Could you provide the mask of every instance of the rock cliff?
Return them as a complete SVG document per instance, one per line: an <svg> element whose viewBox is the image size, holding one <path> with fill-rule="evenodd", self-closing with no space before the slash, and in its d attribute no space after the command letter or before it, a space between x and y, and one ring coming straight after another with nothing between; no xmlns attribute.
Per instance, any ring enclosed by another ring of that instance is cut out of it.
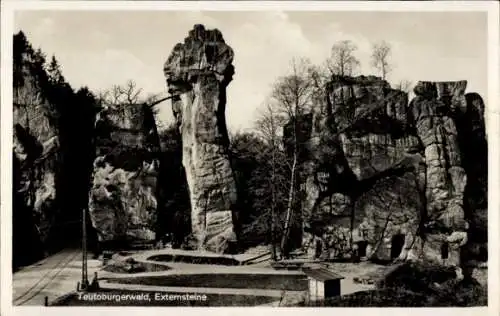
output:
<svg viewBox="0 0 500 316"><path fill-rule="evenodd" d="M201 25L196 25L183 42L176 45L164 65L164 73L166 77L169 92L174 96L172 100L173 112L182 137L183 164L190 193L192 232L198 248L218 252L226 252L236 240L235 218L237 214L235 208L237 196L234 177L228 153L228 137L225 120L226 86L231 82L234 71L232 63L234 53L230 46L226 44L220 31L216 30L207 30Z"/></svg>
<svg viewBox="0 0 500 316"><path fill-rule="evenodd" d="M48 61L45 54L39 49L34 49L22 31L13 36L13 206L12 210L13 228L13 268L28 264L64 247L73 245L81 240L81 210L87 206L89 181L94 152L93 137L95 114L98 104L94 95L85 87L75 90L63 77L59 63L54 56Z"/></svg>
<svg viewBox="0 0 500 316"><path fill-rule="evenodd" d="M97 138L96 143L97 154L94 163L93 180L89 195L89 212L92 223L97 232L97 236L100 242L155 241L155 229L157 205L157 182L159 163L157 155L159 151L159 140L152 111L147 104L128 104L117 106L110 106L105 108L99 113L96 123Z"/></svg>
<svg viewBox="0 0 500 316"><path fill-rule="evenodd" d="M306 244L319 239L323 247L321 257L339 257L351 255L354 248L359 255L383 260L402 259L418 259L459 266L461 253L467 243L470 224L476 216L473 210L483 208L486 190L485 165L480 167L478 161L484 158L471 158L468 148L471 139L475 139L485 158L487 149L484 128L484 104L477 94L465 94L466 82L419 82L414 90L416 96L409 103L407 93L394 89L380 78L359 76L355 78L335 78L327 84L327 100L314 108L311 116L312 127L307 145L308 157L303 163L305 172L301 178L306 196L304 210ZM467 194L467 188L475 193Z"/></svg>
<svg viewBox="0 0 500 316"><path fill-rule="evenodd" d="M14 127L13 140L13 200L14 260L24 261L29 259L20 257L25 250L33 246L36 252L42 252L51 232L50 230L56 219L57 212L56 201L56 180L58 173L58 163L60 159L59 133L51 111L52 106L45 98L38 81L27 65L25 60L27 56L23 54L23 60L15 64L18 81L14 86L13 103L13 123ZM36 257L41 254L30 253Z"/></svg>

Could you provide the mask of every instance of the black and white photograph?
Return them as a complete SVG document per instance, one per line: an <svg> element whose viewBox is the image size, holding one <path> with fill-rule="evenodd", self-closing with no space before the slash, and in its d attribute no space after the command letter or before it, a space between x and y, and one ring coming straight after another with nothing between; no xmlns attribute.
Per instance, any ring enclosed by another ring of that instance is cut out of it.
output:
<svg viewBox="0 0 500 316"><path fill-rule="evenodd" d="M96 0L87 9L62 2L56 7L1 6L11 11L10 25L2 33L2 289L11 308L39 306L42 312L53 307L186 307L464 307L498 307L498 300L491 298L491 283L497 283L498 257L498 230L488 213L498 212L496 176L488 176L500 158L492 149L498 141L498 81L492 85L492 70L498 72L498 50L490 41L498 32L491 20L498 17L498 4L485 2L476 10L440 3L441 10L425 9L431 0L421 4L422 9L368 10L324 9L255 5L242 9L194 5L187 9L175 4L123 10L127 4L99 8Z"/></svg>

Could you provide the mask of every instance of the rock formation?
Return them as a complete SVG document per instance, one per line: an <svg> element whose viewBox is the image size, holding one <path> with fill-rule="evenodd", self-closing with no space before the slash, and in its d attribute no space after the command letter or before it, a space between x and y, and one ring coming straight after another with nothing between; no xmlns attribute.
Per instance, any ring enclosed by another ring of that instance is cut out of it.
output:
<svg viewBox="0 0 500 316"><path fill-rule="evenodd" d="M164 141L174 141L160 154L160 141L150 106L132 104L106 107L100 111L94 127L96 100L87 88L75 92L65 81L56 66L49 75L43 54L32 49L22 33L14 40L14 72L13 225L14 261L33 251L43 252L48 239L57 239L79 224L81 207L88 204L91 223L101 242L122 241L154 241L156 231L162 236L173 232L172 244L176 247L192 240L195 248L221 253L231 251L241 235L235 176L230 161L228 136L225 119L226 89L234 74L233 51L225 42L219 30L206 30L202 25L195 25L183 42L175 45L163 67L177 127L175 135L164 134ZM393 88L379 77L354 77L335 77L325 86L323 98L318 98L316 106L301 118L298 138L300 143L298 174L299 190L295 207L303 211L301 216L294 216L292 238L304 234L305 248L318 250L325 259L354 255L385 260L424 260L456 267L472 257L487 258L487 143L484 118L485 104L477 93L465 93L467 82L419 82L414 89L415 97L409 102L407 93ZM290 155L290 124L284 127L284 145ZM86 152L92 152L96 151L90 192L87 192L93 154L81 157ZM170 166L159 170L160 158ZM84 124L72 124L84 115ZM191 227L192 234L186 237L186 225ZM250 225L246 237L255 233ZM190 208L190 223L185 210ZM94 143L91 132L98 136Z"/></svg>
<svg viewBox="0 0 500 316"><path fill-rule="evenodd" d="M89 212L93 226L96 230L99 242L110 242L131 241L138 242L155 240L155 230L157 203L157 188L159 140L152 111L147 104L127 104L116 106L108 106L100 112L96 124L96 129L98 137L96 145L97 154L94 163L93 181L89 196Z"/></svg>
<svg viewBox="0 0 500 316"><path fill-rule="evenodd" d="M357 78L336 78L328 84L326 101L315 109L309 147L311 153L305 177L306 203L305 207L306 219L306 230L322 239L323 245L323 256L345 256L351 251L351 243L365 241L368 245L368 251L385 257L384 240L391 236L382 237L381 233L392 230L394 235L399 234L399 229L408 230L419 217L418 203L413 203L393 190L400 187L402 193L408 194L416 192L417 180L414 170L418 169L420 157L414 154L418 147L418 139L411 135L407 122L407 93L391 89L388 83L375 77L359 77ZM388 215L397 212L397 207L401 208L405 202L405 214Z"/></svg>
<svg viewBox="0 0 500 316"><path fill-rule="evenodd" d="M228 154L228 137L225 120L226 86L231 82L234 71L232 63L234 53L232 49L226 44L220 30L207 30L201 25L196 25L185 40L174 47L164 66L164 73L166 77L169 92L174 96L172 100L173 112L182 136L183 154L183 163L190 193L192 232L198 248L218 252L228 251L230 244L236 241L235 221L236 185Z"/></svg>
<svg viewBox="0 0 500 316"><path fill-rule="evenodd" d="M49 63L41 49L34 49L22 31L13 36L13 203L12 210L13 232L13 264L14 268L36 261L47 255L81 239L80 227L81 211L88 203L88 190L93 154L93 134L96 100L93 94L86 88L74 89L64 78L57 60L53 57Z"/></svg>
<svg viewBox="0 0 500 316"><path fill-rule="evenodd" d="M426 204L425 240L423 244L422 255L438 263L445 259L452 264L456 265L460 264L460 249L467 241L467 225L463 206L465 198L464 194L467 177L461 161L461 151L458 141L458 133L454 116L467 108L465 95L466 81L459 82L419 82L414 89L416 96L410 103L410 107L418 136L424 148L424 154L426 166L426 184L425 188Z"/></svg>
<svg viewBox="0 0 500 316"><path fill-rule="evenodd" d="M22 78L22 84L14 87L13 103L14 151L13 185L14 193L14 237L14 244L22 239L28 240L32 243L38 242L45 243L49 237L50 229L55 220L56 212L55 206L56 200L56 180L60 150L57 126L51 118L50 111L51 106L44 98L41 90L35 78L26 67L21 67ZM40 247L40 245L32 244L23 247ZM32 235L28 237L17 235L18 233Z"/></svg>
<svg viewBox="0 0 500 316"><path fill-rule="evenodd" d="M305 230L309 234L305 241L321 240L323 247L322 256L335 257L350 255L353 248L363 256L380 259L418 259L459 266L461 249L468 243L467 218L474 218L474 211L469 215L464 209L467 199L465 193L468 182L467 169L477 178L485 168L473 162L463 163L469 138L481 139L482 149L485 156L484 120L482 116L484 106L479 96L465 95L466 82L419 82L415 88L416 97L408 104L407 94L391 88L388 83L376 77L361 77L352 78L335 78L328 84L326 101L315 108L313 112L310 140L307 147L310 153L301 181L305 184ZM483 189L476 197L485 196L484 170L481 185Z"/></svg>

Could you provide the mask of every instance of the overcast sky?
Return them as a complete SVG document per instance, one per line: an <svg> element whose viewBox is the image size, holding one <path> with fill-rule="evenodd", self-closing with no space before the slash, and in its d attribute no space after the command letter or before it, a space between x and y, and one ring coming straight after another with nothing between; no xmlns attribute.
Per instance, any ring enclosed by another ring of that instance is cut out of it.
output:
<svg viewBox="0 0 500 316"><path fill-rule="evenodd" d="M194 24L201 23L207 27L221 30L226 41L235 51L234 62L236 73L228 88L227 117L229 128L233 131L251 128L259 107L264 103L276 78L288 71L289 61L294 57L307 57L316 63L322 62L328 55L332 44L339 40L350 39L358 45L357 55L361 62L363 74L373 74L369 59L372 41L385 40L393 46L392 61L395 68L388 78L392 84L404 80L468 80L467 91L480 93L486 101L487 85L487 17L485 13L445 12L406 13L398 12L226 12L121 11L25 11L15 14L15 31L23 30L32 44L50 55L54 54L62 66L63 74L73 87L87 86L96 92L132 79L147 93L165 93L166 85L162 70L164 62L175 44L182 41ZM162 103L160 117L164 124L172 119L170 103Z"/></svg>

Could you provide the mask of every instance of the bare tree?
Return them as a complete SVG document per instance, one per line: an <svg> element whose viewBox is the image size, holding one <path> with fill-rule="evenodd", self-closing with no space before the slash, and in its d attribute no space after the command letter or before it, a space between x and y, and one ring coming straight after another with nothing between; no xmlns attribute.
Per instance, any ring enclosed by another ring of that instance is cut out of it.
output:
<svg viewBox="0 0 500 316"><path fill-rule="evenodd" d="M374 43L372 47L371 63L373 67L377 69L380 73L382 75L382 79L386 79L388 73L392 70L392 66L389 62L389 58L391 54L391 48L390 44L385 41L379 41L381 42Z"/></svg>
<svg viewBox="0 0 500 316"><path fill-rule="evenodd" d="M267 143L271 150L271 175L270 179L271 197L271 203L270 207L271 215L271 252L273 261L277 259L276 240L276 233L277 227L276 223L277 213L277 192L280 188L277 178L278 160L284 158L284 153L281 144L282 135L280 134L280 130L284 123L284 118L277 109L268 103L260 114L260 115L256 122L256 128L263 140Z"/></svg>
<svg viewBox="0 0 500 316"><path fill-rule="evenodd" d="M117 106L127 104L127 105L134 104L141 102L142 96L142 89L137 87L136 83L132 80L128 80L124 85L113 85L110 90L100 92L99 97L103 103L112 106Z"/></svg>
<svg viewBox="0 0 500 316"><path fill-rule="evenodd" d="M330 74L344 76L348 76L352 75L360 64L359 60L355 56L354 54L357 49L357 46L349 40L344 40L333 44L331 52L331 56L327 59L326 64L326 68L329 70Z"/></svg>
<svg viewBox="0 0 500 316"><path fill-rule="evenodd" d="M300 121L304 114L310 109L313 85L309 76L309 72L311 65L309 61L304 59L298 60L294 59L291 63L292 73L279 79L274 86L271 97L277 111L279 111L291 126L292 150L292 162L285 219L284 224L284 230L280 245L281 250L284 256L287 256L290 231L291 227L296 196L297 172L299 161L300 139L299 135L300 131Z"/></svg>
<svg viewBox="0 0 500 316"><path fill-rule="evenodd" d="M279 146L282 134L280 132L281 127L285 124L285 119L275 106L268 102L260 112L255 124L258 132L263 140L272 148L276 148L276 150L279 150Z"/></svg>

